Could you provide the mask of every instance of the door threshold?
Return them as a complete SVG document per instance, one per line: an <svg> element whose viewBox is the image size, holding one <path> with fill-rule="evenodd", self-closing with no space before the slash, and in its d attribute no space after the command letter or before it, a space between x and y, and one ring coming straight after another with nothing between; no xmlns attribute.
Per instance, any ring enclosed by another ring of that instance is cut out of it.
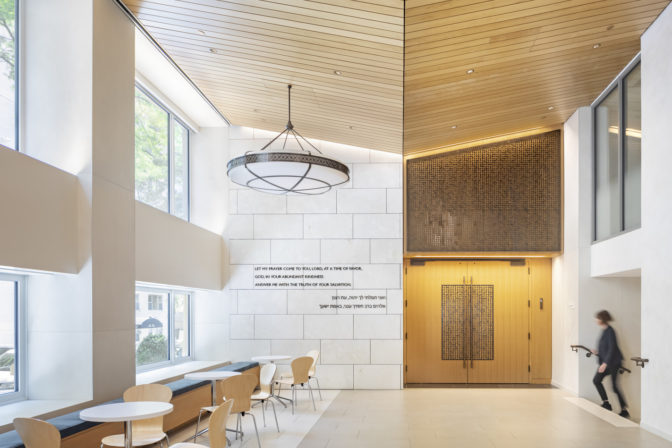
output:
<svg viewBox="0 0 672 448"><path fill-rule="evenodd" d="M495 388L508 389L552 389L557 388L550 384L505 383L410 383L405 384L405 388L460 388L483 389L491 389Z"/></svg>

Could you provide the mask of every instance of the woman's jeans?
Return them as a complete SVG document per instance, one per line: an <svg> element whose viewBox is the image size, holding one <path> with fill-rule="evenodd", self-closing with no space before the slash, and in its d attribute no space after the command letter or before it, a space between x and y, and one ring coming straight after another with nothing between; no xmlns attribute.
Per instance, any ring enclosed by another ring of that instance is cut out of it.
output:
<svg viewBox="0 0 672 448"><path fill-rule="evenodd" d="M627 404L625 398L620 388L618 383L619 367L607 367L604 372L600 373L598 370L593 378L593 382L600 396L603 401L608 401L608 397L602 382L605 377L611 375L612 379L613 391L617 394L619 402L621 409L627 408Z"/></svg>

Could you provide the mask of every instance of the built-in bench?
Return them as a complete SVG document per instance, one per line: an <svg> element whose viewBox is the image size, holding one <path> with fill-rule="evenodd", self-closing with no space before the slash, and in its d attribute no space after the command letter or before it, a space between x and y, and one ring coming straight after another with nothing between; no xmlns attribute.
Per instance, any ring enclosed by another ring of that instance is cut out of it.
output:
<svg viewBox="0 0 672 448"><path fill-rule="evenodd" d="M171 401L174 407L173 411L164 417L164 430L169 431L192 421L198 416L200 408L211 404L211 382L182 379L164 384L173 390L173 397ZM60 431L62 439L62 448L75 448L99 446L101 439L108 435L123 433L122 423L100 423L83 421L79 417L79 410L70 413L47 420ZM216 371L234 371L259 376L260 368L258 362L238 362L226 366L214 369ZM0 435L0 448L25 448L17 432L10 431ZM113 403L122 401L121 397L103 404Z"/></svg>

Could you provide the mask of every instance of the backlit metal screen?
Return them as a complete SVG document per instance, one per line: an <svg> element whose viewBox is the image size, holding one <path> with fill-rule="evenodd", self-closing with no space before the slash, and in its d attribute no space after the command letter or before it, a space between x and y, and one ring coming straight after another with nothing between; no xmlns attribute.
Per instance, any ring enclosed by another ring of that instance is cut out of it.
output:
<svg viewBox="0 0 672 448"><path fill-rule="evenodd" d="M483 146L407 160L407 250L413 252L549 252L561 250L561 131L552 132Z"/></svg>

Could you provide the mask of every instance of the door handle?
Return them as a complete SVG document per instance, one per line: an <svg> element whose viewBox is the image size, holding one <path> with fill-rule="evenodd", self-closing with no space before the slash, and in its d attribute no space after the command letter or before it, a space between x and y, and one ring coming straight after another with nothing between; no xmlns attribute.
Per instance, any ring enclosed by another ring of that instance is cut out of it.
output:
<svg viewBox="0 0 672 448"><path fill-rule="evenodd" d="M465 308L463 314L463 368L467 369L467 352L466 337L467 339L466 330L467 321L466 312L466 302L467 304L466 293L468 288L466 282L466 276L463 276L463 300L465 304Z"/></svg>
<svg viewBox="0 0 672 448"><path fill-rule="evenodd" d="M469 350L470 368L474 368L473 357L473 305L472 301L473 283L473 276L470 277L469 294Z"/></svg>
<svg viewBox="0 0 672 448"><path fill-rule="evenodd" d="M542 310L543 310L544 305L544 301L543 298L539 298L539 309Z"/></svg>

